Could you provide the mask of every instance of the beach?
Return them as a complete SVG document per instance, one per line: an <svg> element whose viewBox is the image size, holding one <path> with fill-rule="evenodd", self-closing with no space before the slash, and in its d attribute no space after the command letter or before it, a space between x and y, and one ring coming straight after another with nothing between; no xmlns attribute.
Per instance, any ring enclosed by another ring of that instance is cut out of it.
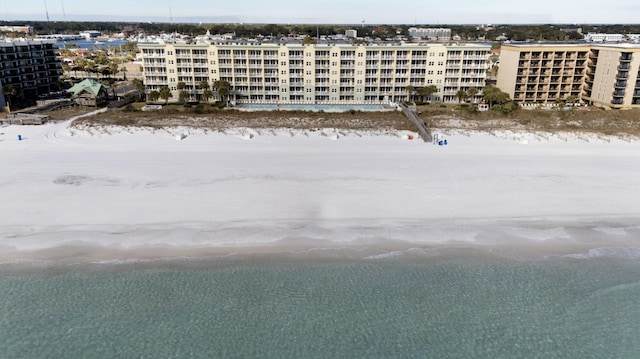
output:
<svg viewBox="0 0 640 359"><path fill-rule="evenodd" d="M640 294L639 141L581 134L435 131L448 145L425 143L409 132L388 130L368 131L322 129L228 129L223 132L183 127L161 129L108 126L71 126L69 121L38 126L0 126L0 328L0 350L5 358L42 357L150 357L291 358L411 357L572 358L633 357L639 350L640 311L636 303Z"/></svg>
<svg viewBox="0 0 640 359"><path fill-rule="evenodd" d="M446 147L423 142L414 134L402 131L342 131L330 129L291 130L239 128L218 132L187 128L150 129L110 126L94 128L73 128L68 121L40 126L3 126L0 131L1 200L0 259L41 258L90 258L110 259L217 253L364 246L393 251L420 246L465 245L546 246L549 250L574 245L582 250L602 246L634 246L640 223L639 141L561 134L452 132L439 134L448 140Z"/></svg>

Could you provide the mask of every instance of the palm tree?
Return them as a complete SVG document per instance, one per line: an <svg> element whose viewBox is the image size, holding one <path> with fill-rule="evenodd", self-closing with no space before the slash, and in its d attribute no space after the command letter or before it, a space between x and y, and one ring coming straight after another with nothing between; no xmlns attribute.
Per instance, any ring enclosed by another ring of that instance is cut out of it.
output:
<svg viewBox="0 0 640 359"><path fill-rule="evenodd" d="M158 100L160 96L160 93L158 91L154 90L149 93L148 97L151 102L154 102Z"/></svg>
<svg viewBox="0 0 640 359"><path fill-rule="evenodd" d="M120 72L121 70L123 74L123 80L126 81L127 81L127 77L126 76L127 70L126 66L123 66L120 68Z"/></svg>
<svg viewBox="0 0 640 359"><path fill-rule="evenodd" d="M418 94L423 97L423 101L425 96L428 96L430 102L431 100L432 102L432 94L438 92L438 88L434 85L431 85L417 89Z"/></svg>
<svg viewBox="0 0 640 359"><path fill-rule="evenodd" d="M6 84L2 86L2 93L6 96L8 96L7 101L7 103L10 110L11 104L12 99L13 101L13 97L17 95L19 91L16 87L11 84Z"/></svg>
<svg viewBox="0 0 640 359"><path fill-rule="evenodd" d="M467 98L470 98L473 104L474 102L475 104L475 97L478 93L479 92L477 88L471 87L466 92Z"/></svg>
<svg viewBox="0 0 640 359"><path fill-rule="evenodd" d="M414 86L410 85L409 84L406 88L406 90L409 94L409 101L412 101L412 98L416 91L416 88Z"/></svg>
<svg viewBox="0 0 640 359"><path fill-rule="evenodd" d="M467 95L466 91L462 90L458 90L455 96L458 100L459 105L463 99L464 101L467 97Z"/></svg>
<svg viewBox="0 0 640 359"><path fill-rule="evenodd" d="M226 100L226 96L228 96L230 92L230 84L228 81L222 80L215 80L213 84L213 88L216 89L216 90L218 94L224 102Z"/></svg>
<svg viewBox="0 0 640 359"><path fill-rule="evenodd" d="M202 93L202 99L206 102L208 103L209 101L213 96L213 92L208 88L206 89L204 89Z"/></svg>
<svg viewBox="0 0 640 359"><path fill-rule="evenodd" d="M188 91L184 90L180 90L179 93L179 100L182 102L184 102L189 99L190 95Z"/></svg>
<svg viewBox="0 0 640 359"><path fill-rule="evenodd" d="M165 100L165 104L169 103L168 102L168 99L172 97L172 95L171 91L168 86L161 86L159 90L159 97Z"/></svg>
<svg viewBox="0 0 640 359"><path fill-rule="evenodd" d="M210 88L208 80L203 80L199 83L198 87L203 90L208 89Z"/></svg>
<svg viewBox="0 0 640 359"><path fill-rule="evenodd" d="M140 79L134 79L133 78L132 83L136 88L139 91L143 91L145 88L145 86L142 80Z"/></svg>
<svg viewBox="0 0 640 359"><path fill-rule="evenodd" d="M189 98L189 94L186 90L187 86L185 82L178 82L177 84L177 88L179 91L179 99L180 101L184 101ZM185 95L186 92L186 97Z"/></svg>

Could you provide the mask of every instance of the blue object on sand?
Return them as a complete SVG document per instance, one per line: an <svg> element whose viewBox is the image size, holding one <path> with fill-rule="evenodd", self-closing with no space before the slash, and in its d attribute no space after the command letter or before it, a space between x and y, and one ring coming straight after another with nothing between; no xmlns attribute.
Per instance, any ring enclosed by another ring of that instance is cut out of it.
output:
<svg viewBox="0 0 640 359"><path fill-rule="evenodd" d="M22 140L22 136L20 135L18 135L18 140L21 141Z"/></svg>

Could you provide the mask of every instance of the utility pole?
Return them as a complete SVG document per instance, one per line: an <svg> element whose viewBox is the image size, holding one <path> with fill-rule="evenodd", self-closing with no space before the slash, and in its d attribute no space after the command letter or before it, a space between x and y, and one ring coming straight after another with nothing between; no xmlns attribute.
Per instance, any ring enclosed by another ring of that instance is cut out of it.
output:
<svg viewBox="0 0 640 359"><path fill-rule="evenodd" d="M64 0L61 0L63 15L63 20L66 21L66 14L64 4Z"/></svg>
<svg viewBox="0 0 640 359"><path fill-rule="evenodd" d="M47 4L46 0L44 0L45 8L46 18L48 23L50 21L49 17Z"/></svg>

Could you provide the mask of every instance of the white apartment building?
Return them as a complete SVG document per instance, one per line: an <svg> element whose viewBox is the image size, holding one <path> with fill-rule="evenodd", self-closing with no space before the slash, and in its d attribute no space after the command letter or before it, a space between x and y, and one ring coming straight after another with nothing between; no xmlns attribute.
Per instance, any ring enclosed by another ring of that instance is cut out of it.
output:
<svg viewBox="0 0 640 359"><path fill-rule="evenodd" d="M439 91L431 96L434 101L457 102L456 92L474 87L479 90L478 99L485 84L490 45L480 44L445 45L393 44L369 45L340 44L330 45L218 43L220 44L175 44L139 44L142 54L145 87L148 92L167 86L172 91L173 99L179 98L178 83L183 82L193 97L199 100L202 90L197 87L203 79L211 83L217 80L227 81L231 86L231 97L238 103L292 103L339 104L397 102L409 99L409 89L434 85Z"/></svg>
<svg viewBox="0 0 640 359"><path fill-rule="evenodd" d="M418 38L428 40L448 41L451 40L451 29L447 28L420 28L412 27L408 29L408 31L410 36L414 38Z"/></svg>

